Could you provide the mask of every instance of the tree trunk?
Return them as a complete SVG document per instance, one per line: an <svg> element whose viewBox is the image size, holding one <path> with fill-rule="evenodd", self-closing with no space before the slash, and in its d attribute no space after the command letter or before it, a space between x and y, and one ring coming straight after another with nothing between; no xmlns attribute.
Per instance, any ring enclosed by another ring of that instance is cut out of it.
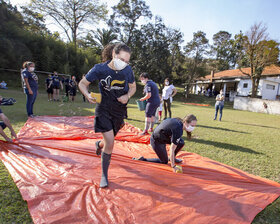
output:
<svg viewBox="0 0 280 224"><path fill-rule="evenodd" d="M256 96L256 92L255 85L256 87L255 83L256 85L255 81L255 77L251 77L252 85L252 91L251 98L255 98Z"/></svg>

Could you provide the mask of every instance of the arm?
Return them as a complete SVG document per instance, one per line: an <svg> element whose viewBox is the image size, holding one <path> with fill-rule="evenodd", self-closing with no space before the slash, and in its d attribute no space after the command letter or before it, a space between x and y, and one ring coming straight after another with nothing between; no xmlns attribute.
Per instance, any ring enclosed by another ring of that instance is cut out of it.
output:
<svg viewBox="0 0 280 224"><path fill-rule="evenodd" d="M144 97L140 98L140 101L143 101L149 99L151 97L151 93L149 92L147 93L146 94Z"/></svg>
<svg viewBox="0 0 280 224"><path fill-rule="evenodd" d="M9 120L5 115L6 114L2 113L1 112L0 117L8 128L9 128L11 132L11 136L15 138L17 138L17 136ZM2 130L1 135L8 141L5 137L6 136L7 138L6 134L4 137L3 133L5 134L2 128L1 128Z"/></svg>
<svg viewBox="0 0 280 224"><path fill-rule="evenodd" d="M173 93L171 96L173 97L177 94L177 90L174 86Z"/></svg>
<svg viewBox="0 0 280 224"><path fill-rule="evenodd" d="M136 90L136 83L135 82L127 84L129 85L129 88L128 93L118 98L118 101L122 103L122 104L126 104L131 97L135 94Z"/></svg>
<svg viewBox="0 0 280 224"><path fill-rule="evenodd" d="M62 81L60 81L61 88L63 91L63 86Z"/></svg>
<svg viewBox="0 0 280 224"><path fill-rule="evenodd" d="M90 82L84 77L79 83L79 88L81 92L87 99L90 103L96 103L96 100L95 99L91 97L90 93L88 92L88 88L90 84Z"/></svg>
<svg viewBox="0 0 280 224"><path fill-rule="evenodd" d="M172 164L170 164L173 169L174 173L175 172L179 169L175 166L175 150L177 146L178 145L176 145L173 143L171 143L170 150L170 163Z"/></svg>
<svg viewBox="0 0 280 224"><path fill-rule="evenodd" d="M26 84L26 86L28 90L29 94L31 94L32 96L33 92L30 87L28 80L28 78L24 77L24 80Z"/></svg>

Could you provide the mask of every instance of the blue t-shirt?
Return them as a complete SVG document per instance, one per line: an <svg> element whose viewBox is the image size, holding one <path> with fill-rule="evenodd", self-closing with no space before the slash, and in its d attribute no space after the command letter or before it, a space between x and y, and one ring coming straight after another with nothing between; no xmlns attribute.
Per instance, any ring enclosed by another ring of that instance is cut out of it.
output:
<svg viewBox="0 0 280 224"><path fill-rule="evenodd" d="M0 114L3 113L0 107Z"/></svg>
<svg viewBox="0 0 280 224"><path fill-rule="evenodd" d="M128 84L132 84L135 80L133 72L130 66L126 66L123 70L119 71L115 71L108 67L108 63L111 61L108 61L104 63L97 64L85 75L86 79L90 82L98 81L99 90L102 96L102 100L101 101L100 106L109 110L121 108L125 107L126 109L126 104L124 105L116 99L128 93L129 88Z"/></svg>
<svg viewBox="0 0 280 224"><path fill-rule="evenodd" d="M144 93L151 93L151 97L146 101L152 104L159 105L160 103L159 91L157 86L156 83L151 80L148 80L144 88Z"/></svg>
<svg viewBox="0 0 280 224"><path fill-rule="evenodd" d="M169 144L173 143L176 145L178 144L183 134L183 124L179 119L173 118L168 118L160 123L156 128L153 133L153 138L157 141L163 144Z"/></svg>
<svg viewBox="0 0 280 224"><path fill-rule="evenodd" d="M26 88L26 84L24 80L24 78L27 78L28 80L29 86L32 88L38 88L38 77L33 71L32 73L30 72L26 69L25 68L22 72L22 75L24 83L24 88Z"/></svg>
<svg viewBox="0 0 280 224"><path fill-rule="evenodd" d="M48 89L49 87L49 86L52 80L52 77L50 77L46 78L46 81L45 81ZM51 89L51 86L50 87Z"/></svg>
<svg viewBox="0 0 280 224"><path fill-rule="evenodd" d="M53 84L55 87L59 87L60 85L60 81L61 81L59 77L57 76L53 76L52 78Z"/></svg>

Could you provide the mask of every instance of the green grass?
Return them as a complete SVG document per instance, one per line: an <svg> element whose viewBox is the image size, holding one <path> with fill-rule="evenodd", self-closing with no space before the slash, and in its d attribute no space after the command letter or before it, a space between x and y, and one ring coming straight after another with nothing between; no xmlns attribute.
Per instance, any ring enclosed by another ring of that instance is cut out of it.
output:
<svg viewBox="0 0 280 224"><path fill-rule="evenodd" d="M193 134L197 137L191 141L186 141L185 149L190 152L193 152L240 169L252 174L280 182L280 162L279 164L280 154L279 140L280 138L280 116L264 114L233 110L231 103L226 103L222 122L217 121L213 121L214 111L213 105L215 99L198 96L194 96L186 101L180 93L175 97L175 101L172 106L173 117L182 117L187 114L192 113L196 115L198 119L198 124ZM28 210L26 202L23 201L17 188L7 170L1 162L0 165L0 223L32 223ZM58 102L47 102L47 96L43 90L35 103L34 112L38 115L58 115L71 116L80 115L85 116L92 115L95 107L87 103L82 102L82 96L78 94L76 103L68 102L69 103ZM14 97L18 102L13 106L2 106L1 108L11 121L17 133L27 120L25 108L25 95L20 90L0 90L0 94L4 97ZM270 205L255 218L253 223L262 223L267 224L280 223L280 198ZM129 117L128 122L140 128L143 128L144 112L140 112L135 103L135 97L130 102L128 112ZM182 104L183 101L188 102L205 103L209 103L211 107L202 107ZM140 87L138 92L142 92L142 87Z"/></svg>

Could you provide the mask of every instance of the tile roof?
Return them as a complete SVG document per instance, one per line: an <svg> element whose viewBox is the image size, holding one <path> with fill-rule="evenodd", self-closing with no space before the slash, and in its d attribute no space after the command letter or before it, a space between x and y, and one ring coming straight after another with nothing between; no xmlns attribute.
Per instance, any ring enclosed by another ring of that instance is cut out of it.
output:
<svg viewBox="0 0 280 224"><path fill-rule="evenodd" d="M223 79L231 78L235 78L248 77L248 76L244 74L238 69L234 69L232 70L227 70L215 73L213 79L218 79L225 78ZM280 75L280 66L272 65L265 67L264 72L263 70L262 76L271 75ZM208 75L204 77L199 79L200 80L211 80L211 75ZM246 68L242 68L242 71L250 74L250 68L248 67Z"/></svg>

